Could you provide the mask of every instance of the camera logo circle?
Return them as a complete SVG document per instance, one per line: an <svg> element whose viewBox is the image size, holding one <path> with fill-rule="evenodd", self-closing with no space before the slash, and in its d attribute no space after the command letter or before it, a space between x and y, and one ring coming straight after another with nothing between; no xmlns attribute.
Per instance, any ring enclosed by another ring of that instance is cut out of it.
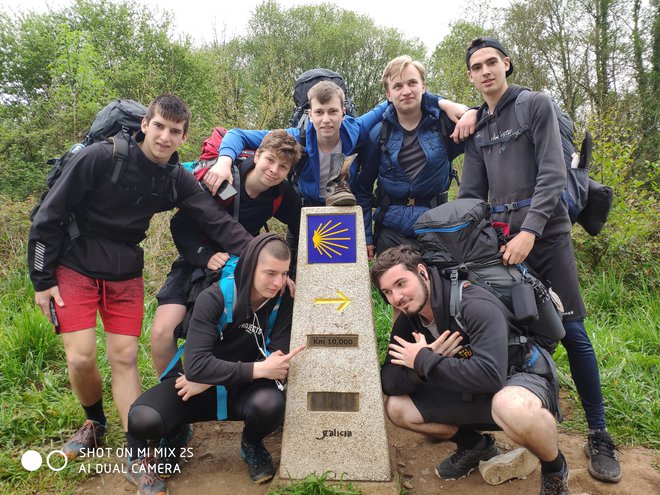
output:
<svg viewBox="0 0 660 495"><path fill-rule="evenodd" d="M49 468L53 471L58 472L62 470L66 467L68 463L68 459L65 453L61 450L54 450L49 453L46 459L46 463ZM62 465L58 467L51 465L51 457L56 454L62 457L64 461Z"/></svg>
<svg viewBox="0 0 660 495"><path fill-rule="evenodd" d="M41 467L43 461L40 453L34 450L27 450L21 457L21 463L24 468L28 471L35 471Z"/></svg>

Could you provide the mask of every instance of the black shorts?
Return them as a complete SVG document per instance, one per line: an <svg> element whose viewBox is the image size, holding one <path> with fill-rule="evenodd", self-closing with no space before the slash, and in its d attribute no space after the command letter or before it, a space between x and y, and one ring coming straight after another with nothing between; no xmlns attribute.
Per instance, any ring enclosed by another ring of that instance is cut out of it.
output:
<svg viewBox="0 0 660 495"><path fill-rule="evenodd" d="M171 269L166 278L165 282L159 291L156 296L159 305L172 304L186 305L191 285L191 276L195 267L190 264L180 256L173 262Z"/></svg>
<svg viewBox="0 0 660 495"><path fill-rule="evenodd" d="M410 397L426 423L434 423L461 426L479 430L500 430L491 415L491 404L493 395L487 394L480 394L460 393L441 386L435 386L427 383L421 388L414 392ZM520 386L530 391L541 400L543 407L561 420L558 398L558 389L554 363L549 353L539 348L540 355L537 359L534 371L538 371L544 374L531 373L518 370L508 377L504 386Z"/></svg>
<svg viewBox="0 0 660 495"><path fill-rule="evenodd" d="M564 321L573 321L585 319L587 312L580 293L577 269L575 259L574 250L571 237L569 233L555 235L547 238L537 239L532 250L525 261L539 275L543 281L547 281L560 298L564 307Z"/></svg>

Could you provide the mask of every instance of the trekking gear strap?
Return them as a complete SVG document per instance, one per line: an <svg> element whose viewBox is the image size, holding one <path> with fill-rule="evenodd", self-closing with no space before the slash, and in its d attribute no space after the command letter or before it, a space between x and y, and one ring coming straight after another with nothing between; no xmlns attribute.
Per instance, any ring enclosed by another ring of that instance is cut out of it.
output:
<svg viewBox="0 0 660 495"><path fill-rule="evenodd" d="M506 204L500 205L493 205L489 208L491 213L500 213L516 211L524 207L530 206L533 198L527 198L525 199Z"/></svg>

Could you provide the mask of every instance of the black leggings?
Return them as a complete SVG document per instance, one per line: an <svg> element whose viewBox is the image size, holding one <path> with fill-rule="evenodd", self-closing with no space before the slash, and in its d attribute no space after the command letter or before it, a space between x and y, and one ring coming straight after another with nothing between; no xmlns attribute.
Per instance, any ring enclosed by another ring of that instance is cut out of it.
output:
<svg viewBox="0 0 660 495"><path fill-rule="evenodd" d="M153 440L176 435L184 424L213 420L217 420L217 408L216 387L213 386L204 392L184 401L177 394L175 383L176 379L172 376L142 394L131 406L128 417L128 429L130 434L140 440ZM228 390L227 405L228 420L244 420L245 424L243 435L247 441L257 443L283 423L285 404L284 397L272 380L258 380L248 386L234 390Z"/></svg>

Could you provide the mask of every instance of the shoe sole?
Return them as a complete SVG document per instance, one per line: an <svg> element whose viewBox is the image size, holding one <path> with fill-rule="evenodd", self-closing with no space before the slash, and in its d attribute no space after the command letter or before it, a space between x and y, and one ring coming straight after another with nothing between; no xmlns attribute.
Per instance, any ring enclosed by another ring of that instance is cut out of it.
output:
<svg viewBox="0 0 660 495"><path fill-rule="evenodd" d="M463 476L450 478L442 476L438 471L437 468L434 469L436 476L441 479L447 481L456 481L464 478L470 475L476 468L472 468L465 474Z"/></svg>
<svg viewBox="0 0 660 495"><path fill-rule="evenodd" d="M498 485L513 479L525 478L535 470L539 463L538 459L525 448L519 448L514 450L479 463L479 470L485 482L490 485Z"/></svg>
<svg viewBox="0 0 660 495"><path fill-rule="evenodd" d="M326 206L356 206L356 199L354 195L349 193L343 194L337 194L336 197L330 195L329 201L326 201Z"/></svg>
<svg viewBox="0 0 660 495"><path fill-rule="evenodd" d="M600 473L594 469L591 461L591 457L588 446L588 443L584 443L583 450L586 456L589 460L588 467L588 471L591 476L601 481L612 483L618 483L622 478L622 473L620 473L618 477L604 475L604 474Z"/></svg>

